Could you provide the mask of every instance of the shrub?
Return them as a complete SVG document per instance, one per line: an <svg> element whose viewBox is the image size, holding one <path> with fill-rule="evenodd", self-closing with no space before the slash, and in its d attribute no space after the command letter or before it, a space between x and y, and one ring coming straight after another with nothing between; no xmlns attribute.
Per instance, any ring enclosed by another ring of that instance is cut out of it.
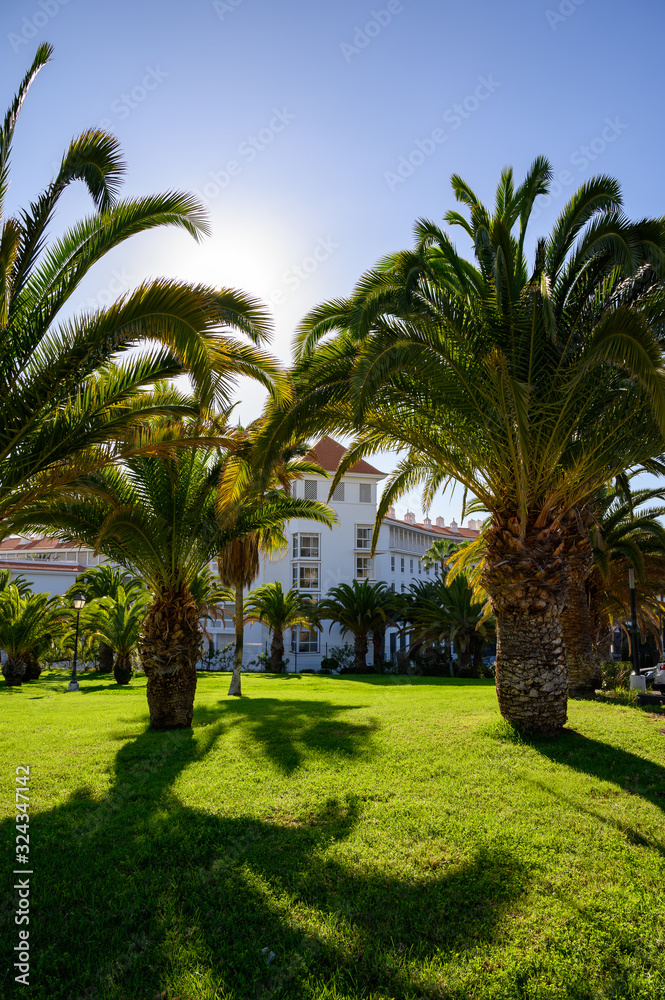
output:
<svg viewBox="0 0 665 1000"><path fill-rule="evenodd" d="M331 647L328 654L327 660L333 661L334 665L329 669L336 669L342 672L351 672L355 665L355 653L354 648L350 643L346 643L340 647Z"/></svg>
<svg viewBox="0 0 665 1000"><path fill-rule="evenodd" d="M628 688L628 679L632 669L632 665L630 661L616 661L606 660L601 662L602 682L602 687L606 690L614 690L618 688Z"/></svg>

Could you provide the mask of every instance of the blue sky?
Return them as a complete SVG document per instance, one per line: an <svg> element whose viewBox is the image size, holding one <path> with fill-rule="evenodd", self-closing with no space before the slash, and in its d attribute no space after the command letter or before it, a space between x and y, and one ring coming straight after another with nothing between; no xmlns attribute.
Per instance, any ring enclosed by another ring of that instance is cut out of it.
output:
<svg viewBox="0 0 665 1000"><path fill-rule="evenodd" d="M121 140L128 166L125 195L177 188L197 191L208 207L213 235L200 245L177 231L146 234L116 250L86 280L77 303L101 303L150 276L167 275L246 289L272 303L276 328L273 350L286 363L295 325L320 300L348 293L359 275L384 253L410 245L413 221L423 216L438 220L453 203L448 178L456 171L489 201L502 166L512 164L519 177L538 153L550 157L558 181L551 204L540 206L533 233L546 232L576 186L595 173L607 173L620 179L629 216L663 214L662 44L665 15L662 0L636 0L630 5L612 0L539 0L440 2L429 0L309 0L159 0L66 0L22 0L2 7L0 76L6 105L40 40L55 44L54 59L34 83L17 129L10 208L25 204L48 181L70 137L95 124L110 128ZM81 189L68 192L54 227L55 234L91 208ZM245 421L260 412L262 397L252 386L243 385L239 414ZM458 518L461 495L431 511Z"/></svg>

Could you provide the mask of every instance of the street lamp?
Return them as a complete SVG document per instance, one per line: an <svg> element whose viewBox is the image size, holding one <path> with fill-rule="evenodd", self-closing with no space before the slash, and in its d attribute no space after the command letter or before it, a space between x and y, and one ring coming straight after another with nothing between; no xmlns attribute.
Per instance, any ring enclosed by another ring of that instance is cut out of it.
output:
<svg viewBox="0 0 665 1000"><path fill-rule="evenodd" d="M77 679L77 653L79 629L80 610L85 606L85 598L82 593L78 593L74 598L72 603L77 612L75 638L73 668L70 682L68 686L68 691L79 691L79 686Z"/></svg>
<svg viewBox="0 0 665 1000"><path fill-rule="evenodd" d="M643 690L646 690L646 679L640 675L639 668L638 634L637 617L637 610L635 588L635 572L633 566L628 569L630 594L631 614L632 658L633 662L633 672L630 678L630 687Z"/></svg>

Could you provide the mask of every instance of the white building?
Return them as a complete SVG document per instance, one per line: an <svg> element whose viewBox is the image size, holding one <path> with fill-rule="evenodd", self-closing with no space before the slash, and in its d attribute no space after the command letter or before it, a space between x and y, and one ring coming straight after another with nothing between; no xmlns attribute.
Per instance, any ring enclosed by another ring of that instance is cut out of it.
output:
<svg viewBox="0 0 665 1000"><path fill-rule="evenodd" d="M354 580L383 581L397 593L406 591L412 582L437 575L440 568L426 569L422 564L422 557L435 539L444 538L459 542L475 538L479 534L480 522L469 520L467 528L458 527L454 521L447 527L442 518L417 524L415 514L406 513L404 520L397 519L392 509L382 523L375 555L370 555L377 505L377 487L386 475L365 461L359 461L345 474L329 500L330 479L317 475L310 475L292 485L292 495L327 502L336 512L339 522L333 530L309 521L293 520L287 526L288 549L276 560L264 560L254 588L265 582L279 581L286 591L293 585L316 601L336 584ZM0 543L0 564L26 576L36 590L62 595L84 568L107 560L75 545L46 539L9 538ZM299 629L296 635L285 637L290 670L297 669L317 669L326 650L353 640L350 636L343 638L338 627L325 625L322 632ZM346 449L330 437L324 437L313 446L312 453L318 465L332 475L337 469ZM250 660L269 646L269 630L263 625L247 626L245 640L245 661ZM207 628L217 650L234 640L232 619L228 615L225 623L208 624ZM387 636L387 657L395 650L395 630Z"/></svg>

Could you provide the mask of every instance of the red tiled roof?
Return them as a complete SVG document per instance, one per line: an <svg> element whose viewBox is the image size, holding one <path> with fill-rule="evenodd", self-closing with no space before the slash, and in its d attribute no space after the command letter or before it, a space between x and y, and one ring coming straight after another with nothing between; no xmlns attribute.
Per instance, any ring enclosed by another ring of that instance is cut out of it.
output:
<svg viewBox="0 0 665 1000"><path fill-rule="evenodd" d="M311 452L316 462L324 469L329 472L336 472L342 459L348 450L329 436L325 436L312 446ZM349 473L367 474L382 477L386 475L365 461L361 460L348 469Z"/></svg>
<svg viewBox="0 0 665 1000"><path fill-rule="evenodd" d="M83 573L88 567L79 565L56 563L57 562L28 560L23 561L5 560L0 560L0 569L9 568L13 570L40 571L71 572L77 574Z"/></svg>
<svg viewBox="0 0 665 1000"><path fill-rule="evenodd" d="M464 540L477 538L481 532L476 530L459 527L455 530L450 527L441 527L436 525L426 526L422 523L416 522L412 524L406 521L400 520L398 518L386 517L385 520L406 527L418 528L438 535L442 535L449 539L455 540L456 538L460 538Z"/></svg>
<svg viewBox="0 0 665 1000"><path fill-rule="evenodd" d="M41 550L64 549L69 550L81 548L78 544L61 541L53 538L39 538L30 540L19 537L8 537L0 542L0 551L14 551L21 552L31 550Z"/></svg>

